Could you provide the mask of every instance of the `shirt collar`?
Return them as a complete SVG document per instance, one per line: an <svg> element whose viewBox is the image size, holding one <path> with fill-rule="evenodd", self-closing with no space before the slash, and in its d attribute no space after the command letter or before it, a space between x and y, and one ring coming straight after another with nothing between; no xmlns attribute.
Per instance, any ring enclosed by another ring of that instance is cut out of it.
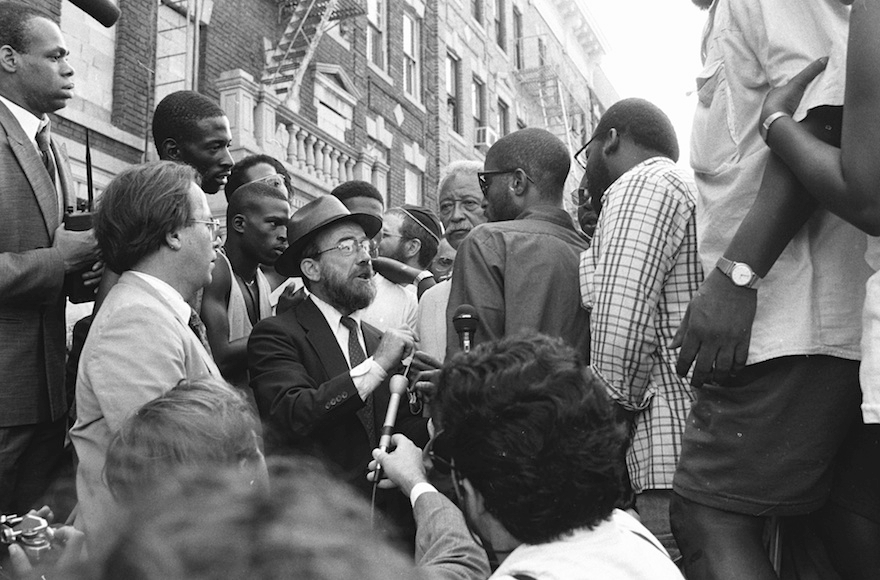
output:
<svg viewBox="0 0 880 580"><path fill-rule="evenodd" d="M319 298L318 296L313 293L308 293L311 299L321 312L329 325L335 331L341 324L342 313L333 306ZM362 311L355 311L349 315L357 324L360 329Z"/></svg>
<svg viewBox="0 0 880 580"><path fill-rule="evenodd" d="M674 165L674 162L670 158L663 156L656 156L645 160L634 166L625 172L610 186L603 193L601 199L601 204L604 206L607 200L608 193L616 183L621 182L631 173L636 171L643 167L652 165L665 163L666 164Z"/></svg>
<svg viewBox="0 0 880 580"><path fill-rule="evenodd" d="M137 271L131 270L129 272L138 277L147 283L159 293L168 303L177 317L186 325L188 326L192 311L191 306L185 301L179 292L166 282L152 275Z"/></svg>
<svg viewBox="0 0 880 580"><path fill-rule="evenodd" d="M30 112L6 98L0 95L0 100L10 111L32 143L36 148L36 135L45 125L49 123L49 119L46 114L41 118L34 115Z"/></svg>

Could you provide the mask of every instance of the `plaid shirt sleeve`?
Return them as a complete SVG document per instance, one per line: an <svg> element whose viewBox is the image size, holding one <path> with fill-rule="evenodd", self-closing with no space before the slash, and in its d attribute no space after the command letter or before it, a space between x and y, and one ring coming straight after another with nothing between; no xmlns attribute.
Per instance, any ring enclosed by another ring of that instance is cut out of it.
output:
<svg viewBox="0 0 880 580"><path fill-rule="evenodd" d="M652 377L652 371L660 349L675 330L657 327L668 321L658 320L658 306L662 300L675 300L667 295L681 286L683 305L688 303L694 284L689 281L676 281L671 275L694 211L693 194L662 172L651 170L651 165L665 164L669 161L656 159L645 163L625 174L608 189L592 247L581 256L580 276L584 305L591 308L591 361L609 383L611 396L626 409L637 411L647 408L657 389Z"/></svg>

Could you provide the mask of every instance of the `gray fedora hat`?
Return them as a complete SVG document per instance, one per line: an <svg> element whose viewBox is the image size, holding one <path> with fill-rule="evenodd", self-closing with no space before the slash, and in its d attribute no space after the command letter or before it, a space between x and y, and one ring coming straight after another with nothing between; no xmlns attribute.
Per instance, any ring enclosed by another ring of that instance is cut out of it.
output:
<svg viewBox="0 0 880 580"><path fill-rule="evenodd" d="M287 235L289 246L278 259L275 265L276 271L285 276L302 276L300 265L302 258L301 252L321 229L344 220L349 220L358 223L364 230L367 238L372 238L382 229L382 220L377 216L364 213L352 213L335 197L328 195L322 195L296 211L288 222Z"/></svg>

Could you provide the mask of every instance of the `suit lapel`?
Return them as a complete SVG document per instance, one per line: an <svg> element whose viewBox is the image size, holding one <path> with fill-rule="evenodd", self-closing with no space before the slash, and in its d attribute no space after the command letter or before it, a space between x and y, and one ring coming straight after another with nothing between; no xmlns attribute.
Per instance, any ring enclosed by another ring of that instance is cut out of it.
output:
<svg viewBox="0 0 880 580"><path fill-rule="evenodd" d="M201 357L204 364L212 376L216 378L221 378L221 374L212 357L207 351L191 328L180 320L171 305L154 287L139 277L129 272L124 272L120 278L119 283L135 286L139 288L154 298L166 308L182 330L185 337L193 343Z"/></svg>
<svg viewBox="0 0 880 580"><path fill-rule="evenodd" d="M42 213L49 237L52 238L59 224L58 198L55 187L46 169L38 152L13 115L4 104L0 101L0 122L6 131L9 145L30 184Z"/></svg>

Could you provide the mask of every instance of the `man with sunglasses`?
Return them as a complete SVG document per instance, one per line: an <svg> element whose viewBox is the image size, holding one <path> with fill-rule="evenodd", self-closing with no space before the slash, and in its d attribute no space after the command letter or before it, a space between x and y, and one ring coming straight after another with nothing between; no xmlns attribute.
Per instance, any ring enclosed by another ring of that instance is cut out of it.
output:
<svg viewBox="0 0 880 580"><path fill-rule="evenodd" d="M370 489L365 477L371 450L376 446L390 398L389 377L414 350L413 332L403 328L388 329L383 333L363 321L361 311L373 301L376 291L370 257L370 240L382 228L382 219L373 213L351 212L334 196L322 196L295 212L288 225L289 246L276 262L276 270L285 275L303 277L306 297L278 315L256 323L247 345L250 380L264 427L267 454L306 453L323 458L334 467L339 475L369 497ZM427 439L426 420L410 414L408 405L402 404L397 417L396 428L424 444ZM393 517L398 514L412 522L408 507L395 493L378 496L377 504Z"/></svg>
<svg viewBox="0 0 880 580"><path fill-rule="evenodd" d="M417 564L441 577L485 578L484 563L475 547L482 546L494 570L491 579L534 578L680 580L682 576L654 536L627 513L615 508L624 493L625 468L620 455L626 439L601 380L582 364L578 355L558 339L540 335L483 343L468 354L455 356L441 371L435 406L440 430L426 451L435 470L450 475L459 511L427 481L421 451L399 434L393 437L393 452L373 451L387 475L411 501L417 522Z"/></svg>
<svg viewBox="0 0 880 580"><path fill-rule="evenodd" d="M627 415L633 439L627 450L627 463L638 510L646 527L660 540L675 559L679 554L669 523L669 505L672 495L672 480L680 451L685 422L694 396L686 379L678 376L675 367L677 352L669 347L691 299L704 278L698 255L695 210L697 191L692 178L675 165L680 152L674 129L666 114L648 101L632 98L618 101L605 112L578 160L586 167L581 186L588 191L594 208L601 210L591 248L581 255L580 280L584 307L591 309L591 361L608 383L611 397Z"/></svg>
<svg viewBox="0 0 880 580"><path fill-rule="evenodd" d="M478 343L520 333L540 332L561 338L586 356L589 348L589 315L581 306L578 278L579 255L588 248L588 239L576 229L572 219L563 208L563 191L570 167L570 153L560 140L544 129L528 128L510 134L498 140L487 153L483 171L477 174L484 196L483 207L490 223L476 226L459 245L445 317L450 320L459 305L470 304L476 309L479 320L474 342ZM453 327L447 328L447 356L459 350L459 339Z"/></svg>

